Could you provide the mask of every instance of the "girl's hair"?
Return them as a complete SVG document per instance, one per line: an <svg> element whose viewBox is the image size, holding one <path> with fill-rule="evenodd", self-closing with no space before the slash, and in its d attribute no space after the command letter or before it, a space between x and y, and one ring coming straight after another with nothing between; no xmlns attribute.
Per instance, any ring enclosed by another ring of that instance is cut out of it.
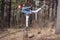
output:
<svg viewBox="0 0 60 40"><path fill-rule="evenodd" d="M23 4L18 4L21 6L23 6Z"/></svg>

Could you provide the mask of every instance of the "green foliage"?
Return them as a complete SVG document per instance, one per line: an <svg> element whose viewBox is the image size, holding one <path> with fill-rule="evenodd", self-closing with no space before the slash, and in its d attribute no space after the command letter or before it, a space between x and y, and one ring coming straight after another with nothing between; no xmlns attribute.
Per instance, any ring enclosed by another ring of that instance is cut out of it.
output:
<svg viewBox="0 0 60 40"><path fill-rule="evenodd" d="M20 3L24 3L26 1L24 0L20 0Z"/></svg>
<svg viewBox="0 0 60 40"><path fill-rule="evenodd" d="M42 2L40 2L39 5L41 6L45 3Z"/></svg>
<svg viewBox="0 0 60 40"><path fill-rule="evenodd" d="M11 0L11 2L16 2L16 0Z"/></svg>

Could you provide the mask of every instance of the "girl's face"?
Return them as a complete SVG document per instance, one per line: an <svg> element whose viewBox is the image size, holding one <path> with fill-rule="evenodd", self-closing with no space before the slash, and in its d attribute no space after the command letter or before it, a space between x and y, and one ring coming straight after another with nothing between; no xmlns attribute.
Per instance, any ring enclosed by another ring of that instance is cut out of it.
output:
<svg viewBox="0 0 60 40"><path fill-rule="evenodd" d="M19 4L18 7L20 9L22 9L22 4Z"/></svg>

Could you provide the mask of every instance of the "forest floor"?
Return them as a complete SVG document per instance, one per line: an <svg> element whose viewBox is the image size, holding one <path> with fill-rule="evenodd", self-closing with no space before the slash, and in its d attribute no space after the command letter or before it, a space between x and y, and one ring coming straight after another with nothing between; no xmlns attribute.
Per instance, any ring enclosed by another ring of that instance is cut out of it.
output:
<svg viewBox="0 0 60 40"><path fill-rule="evenodd" d="M49 27L44 27L44 28L37 26L40 24L37 23L32 26L34 27L30 27L28 31L27 31L23 28L16 28L18 29L13 28L9 28L7 32L7 30L3 32L4 31L0 31L0 40L60 40L60 35L55 34L55 28L51 27L50 27L53 23L54 24L52 21L50 24L49 22Z"/></svg>

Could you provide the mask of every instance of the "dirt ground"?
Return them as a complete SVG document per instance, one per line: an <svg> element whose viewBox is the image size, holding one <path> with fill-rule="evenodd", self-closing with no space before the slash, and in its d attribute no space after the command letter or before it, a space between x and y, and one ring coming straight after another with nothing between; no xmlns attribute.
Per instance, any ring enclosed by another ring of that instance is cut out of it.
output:
<svg viewBox="0 0 60 40"><path fill-rule="evenodd" d="M30 27L27 32L24 28L18 28L20 29L16 28L18 29L9 28L8 31L3 31L5 32L0 31L0 40L60 40L60 35L56 35L55 32L55 28L51 28L53 27L51 26L53 23L54 22L50 23L47 25L52 27L43 27L45 28L37 26L40 25L38 23L33 25L33 27Z"/></svg>
<svg viewBox="0 0 60 40"><path fill-rule="evenodd" d="M54 30L52 31L52 30L46 30L45 28L44 30L41 30L38 28L38 31L37 28L32 28L28 31L28 34L27 34L27 32L24 31L24 30L20 30L20 29L18 30L18 29L9 29L9 31L8 32L5 32L3 34L0 34L0 40L60 40L60 35L57 35L53 32ZM28 35L28 36L27 36Z"/></svg>

